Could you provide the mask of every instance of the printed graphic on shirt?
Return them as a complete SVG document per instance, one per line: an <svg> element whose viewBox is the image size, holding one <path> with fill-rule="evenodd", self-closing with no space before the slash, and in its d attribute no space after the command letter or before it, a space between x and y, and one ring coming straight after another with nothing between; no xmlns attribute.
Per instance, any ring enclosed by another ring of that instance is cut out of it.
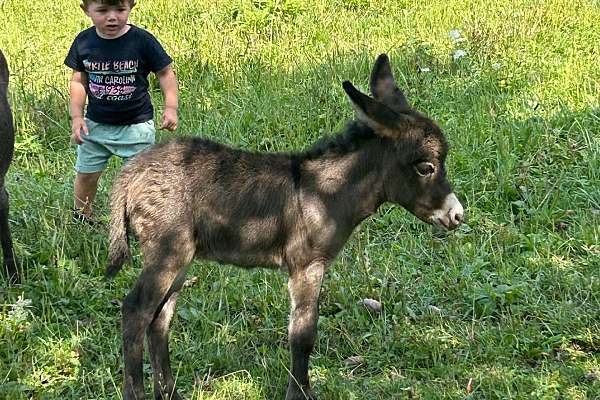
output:
<svg viewBox="0 0 600 400"><path fill-rule="evenodd" d="M86 58L83 62L88 78L89 91L91 95L98 99L104 99L110 101L123 101L131 99L136 88L135 82L138 65L138 60L105 61L99 62L91 61Z"/></svg>

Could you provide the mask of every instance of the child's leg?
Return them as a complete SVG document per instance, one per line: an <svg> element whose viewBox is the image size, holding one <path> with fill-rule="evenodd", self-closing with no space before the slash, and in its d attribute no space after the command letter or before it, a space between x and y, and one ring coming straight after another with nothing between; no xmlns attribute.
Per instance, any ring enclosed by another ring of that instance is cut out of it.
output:
<svg viewBox="0 0 600 400"><path fill-rule="evenodd" d="M102 124L86 119L86 123L90 134L83 136L84 143L79 145L77 149L77 159L75 167L76 175L74 182L74 209L76 213L80 214L79 218L90 218L93 214L93 210L92 206L96 195L99 179L106 166L111 154L110 150L106 148L104 142L107 136L111 135L113 127L109 125Z"/></svg>
<svg viewBox="0 0 600 400"><path fill-rule="evenodd" d="M83 217L90 218L93 214L93 210L92 205L96 195L98 182L102 172L85 173L77 172L74 183L74 209L78 211Z"/></svg>

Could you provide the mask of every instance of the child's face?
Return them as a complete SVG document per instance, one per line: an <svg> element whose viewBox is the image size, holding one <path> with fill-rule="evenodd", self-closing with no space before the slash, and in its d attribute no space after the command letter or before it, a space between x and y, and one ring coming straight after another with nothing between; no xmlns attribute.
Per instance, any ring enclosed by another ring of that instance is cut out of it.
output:
<svg viewBox="0 0 600 400"><path fill-rule="evenodd" d="M106 5L99 1L95 1L90 3L87 7L83 5L81 6L84 11L91 19L99 36L106 39L114 39L124 34L128 29L127 23L131 8L128 2L123 2L116 6Z"/></svg>

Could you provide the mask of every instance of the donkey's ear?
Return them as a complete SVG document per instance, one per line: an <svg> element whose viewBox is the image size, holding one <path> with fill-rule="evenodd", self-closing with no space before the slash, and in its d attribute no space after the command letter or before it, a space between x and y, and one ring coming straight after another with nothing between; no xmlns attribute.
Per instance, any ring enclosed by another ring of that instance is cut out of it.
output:
<svg viewBox="0 0 600 400"><path fill-rule="evenodd" d="M348 81L344 81L343 86L352 106L356 113L357 119L364 123L374 130L378 135L394 139L398 139L401 132L405 130L412 122L412 118L408 115L398 113L386 105L364 94L358 90Z"/></svg>
<svg viewBox="0 0 600 400"><path fill-rule="evenodd" d="M410 107L402 91L397 87L390 65L388 56L385 54L381 54L377 59L372 70L370 81L370 89L375 99L380 101L395 111L400 113L410 111Z"/></svg>

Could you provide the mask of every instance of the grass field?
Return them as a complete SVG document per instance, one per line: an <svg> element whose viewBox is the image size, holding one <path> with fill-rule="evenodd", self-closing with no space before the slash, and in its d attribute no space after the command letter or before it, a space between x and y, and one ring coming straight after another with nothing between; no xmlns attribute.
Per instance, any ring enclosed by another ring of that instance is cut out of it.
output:
<svg viewBox="0 0 600 400"><path fill-rule="evenodd" d="M139 0L130 21L153 32L173 57L180 86L180 126L175 135L200 135L248 149L274 151L301 149L325 135L338 132L353 115L340 84L347 78L366 91L371 66L379 52L389 53L396 77L413 105L440 122L452 147L446 168L466 211L467 223L455 232L442 236L398 207L387 205L358 229L328 273L322 293L318 341L312 358L311 375L320 399L600 399L600 22L600 2L591 0L477 1L339 0ZM0 1L0 45L12 70L10 96L17 130L16 157L8 176L15 247L26 271L23 284L0 289L0 399L119 399L122 376L120 302L139 273L139 256L112 282L102 277L107 251L106 229L81 226L70 218L75 148L69 144L68 91L70 72L62 63L75 34L90 24L75 0ZM286 338L289 303L284 274L266 270L245 271L196 261L189 275L199 277L195 285L182 291L172 331L171 352L181 394L193 399L283 399L289 360ZM101 183L97 211L104 222L108 221L108 194L120 162L114 160ZM359 302L368 297L382 301L383 313L372 317ZM152 84L158 119L163 101L156 80ZM360 365L345 362L351 356L363 357ZM150 363L144 365L150 394Z"/></svg>

